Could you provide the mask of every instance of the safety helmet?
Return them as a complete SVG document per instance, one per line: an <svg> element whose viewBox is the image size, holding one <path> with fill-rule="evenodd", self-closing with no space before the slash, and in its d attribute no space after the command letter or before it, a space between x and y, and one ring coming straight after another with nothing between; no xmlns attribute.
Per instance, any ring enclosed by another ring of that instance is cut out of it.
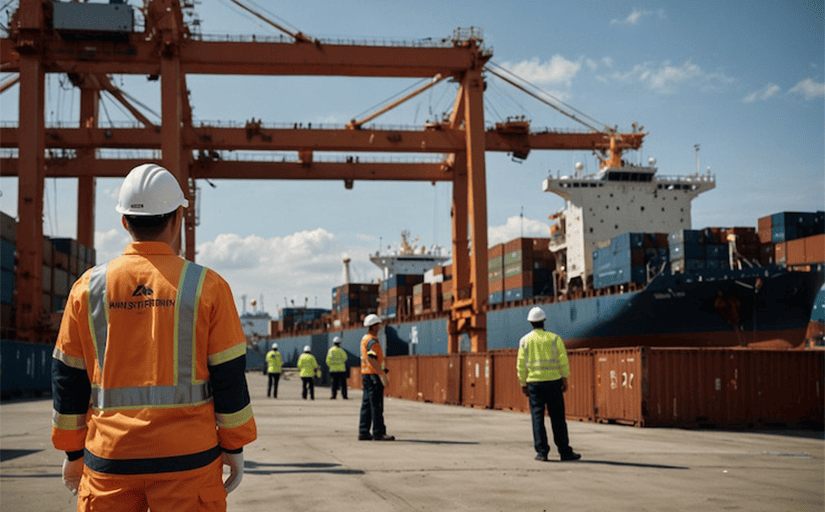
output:
<svg viewBox="0 0 825 512"><path fill-rule="evenodd" d="M308 345L306 345L303 350L303 352L307 353L311 351L311 347Z"/></svg>
<svg viewBox="0 0 825 512"><path fill-rule="evenodd" d="M333 344L338 345L340 345L342 342L341 338L339 336L335 336L333 339Z"/></svg>
<svg viewBox="0 0 825 512"><path fill-rule="evenodd" d="M126 177L121 186L116 211L124 215L141 216L153 216L167 214L174 211L180 206L187 207L188 203L177 179L166 169L155 164L147 163L133 168Z"/></svg>
<svg viewBox="0 0 825 512"><path fill-rule="evenodd" d="M533 307L529 312L527 318L528 322L537 322L546 320L546 315L544 311L539 307Z"/></svg>
<svg viewBox="0 0 825 512"><path fill-rule="evenodd" d="M278 348L278 344L276 343L272 343L271 349L272 348L273 350L277 350Z"/></svg>
<svg viewBox="0 0 825 512"><path fill-rule="evenodd" d="M370 314L365 317L364 322L364 326L369 327L374 326L372 325L380 324L381 322L380 318L375 314Z"/></svg>

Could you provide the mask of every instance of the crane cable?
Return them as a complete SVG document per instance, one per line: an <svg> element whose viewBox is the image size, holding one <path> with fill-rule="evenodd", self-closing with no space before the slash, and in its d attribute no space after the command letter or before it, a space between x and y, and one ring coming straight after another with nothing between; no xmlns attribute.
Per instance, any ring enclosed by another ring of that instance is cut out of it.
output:
<svg viewBox="0 0 825 512"><path fill-rule="evenodd" d="M606 131L611 133L614 129L584 113L559 99L506 69L490 61L484 68L494 75L561 113L579 123L594 131L599 132ZM574 111L582 117L588 119L588 123L575 115L542 97L542 95L546 96L563 105L568 109ZM529 90L529 86L539 91L539 94ZM599 129L593 124L601 125L605 128ZM505 73L513 78L504 77ZM518 83L519 81L526 85Z"/></svg>

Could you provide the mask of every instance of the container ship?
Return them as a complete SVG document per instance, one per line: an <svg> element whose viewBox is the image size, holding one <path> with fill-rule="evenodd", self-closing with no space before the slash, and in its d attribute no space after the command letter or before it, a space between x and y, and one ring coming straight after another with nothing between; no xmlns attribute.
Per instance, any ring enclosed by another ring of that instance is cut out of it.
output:
<svg viewBox="0 0 825 512"><path fill-rule="evenodd" d="M525 319L529 308L539 305L546 311L548 328L563 337L568 348L653 347L731 347L783 349L804 347L818 296L821 301L825 252L825 212L781 212L758 219L758 227L716 227L691 230L691 200L716 186L711 172L677 176L659 176L653 158L645 165L603 161L599 171L588 175L579 163L572 175L549 175L543 182L543 190L563 196L567 206L551 216L550 238L519 238L489 248L489 298L487 308L487 345L490 350L516 347L519 338L530 328ZM358 345L364 330L360 322L366 314L376 313L384 319L383 341L387 355L446 354L448 344L447 323L452 300L451 265L441 265L442 255L412 248L403 233L401 251L370 258L385 274L379 285L346 283L333 289L333 310L315 310L311 319L299 311L284 310L268 335L278 341L287 363L306 345L323 354L334 336L342 336L344 347L357 362ZM471 351L466 335L459 350ZM294 322L289 315L301 315L303 322Z"/></svg>

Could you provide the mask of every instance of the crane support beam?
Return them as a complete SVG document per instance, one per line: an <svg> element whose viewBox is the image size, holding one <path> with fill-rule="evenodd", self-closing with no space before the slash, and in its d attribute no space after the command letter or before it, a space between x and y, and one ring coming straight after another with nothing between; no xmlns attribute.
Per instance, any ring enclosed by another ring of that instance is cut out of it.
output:
<svg viewBox="0 0 825 512"><path fill-rule="evenodd" d="M448 153L466 150L466 132L461 129L445 128L420 130L384 130L372 129L350 130L286 128L225 128L207 127L181 128L183 146L194 150L277 151L310 150L314 151ZM119 149L161 149L161 131L154 128L46 128L46 147L67 149L96 148ZM610 136L602 133L552 132L511 135L488 129L483 136L487 151L510 152L528 152L532 150L583 150L604 151L610 148ZM617 150L638 149L641 145L644 133L617 134ZM20 136L17 127L0 127L0 147L7 148L19 147Z"/></svg>
<svg viewBox="0 0 825 512"><path fill-rule="evenodd" d="M185 74L288 76L417 77L449 76L461 73L475 62L479 53L478 48L471 46L432 47L422 46L369 46L280 42L252 42L202 41L189 39L180 46L180 70ZM74 41L55 38L41 39L43 62L49 64L46 72L161 75L161 66L157 41L145 40L145 34L133 33L128 42L102 41ZM16 72L20 62L12 52L3 51L3 72ZM15 48L17 42L3 37L0 41L0 48Z"/></svg>
<svg viewBox="0 0 825 512"><path fill-rule="evenodd" d="M192 167L191 178L216 180L233 179L255 180L260 179L301 180L333 180L380 181L422 181L429 182L452 181L452 172L446 163L431 163L367 162L361 163L339 162L314 162L308 166L299 162L271 162L267 161L219 160L220 161L196 162ZM146 162L146 159L98 159L86 161L79 159L47 159L45 178L82 178L86 177L117 178L124 178L132 168ZM0 163L5 177L18 177L19 162L17 158L1 158Z"/></svg>

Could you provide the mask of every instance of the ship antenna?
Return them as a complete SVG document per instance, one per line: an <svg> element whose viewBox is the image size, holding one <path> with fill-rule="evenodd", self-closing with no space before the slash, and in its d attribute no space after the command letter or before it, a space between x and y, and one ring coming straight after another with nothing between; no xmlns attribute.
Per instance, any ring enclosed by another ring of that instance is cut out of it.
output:
<svg viewBox="0 0 825 512"><path fill-rule="evenodd" d="M695 144L694 146L696 154L696 174L698 177L699 173L699 156L700 144Z"/></svg>
<svg viewBox="0 0 825 512"><path fill-rule="evenodd" d="M523 226L524 217L523 212L523 205L521 206L520 221L520 237L522 238L524 237Z"/></svg>

